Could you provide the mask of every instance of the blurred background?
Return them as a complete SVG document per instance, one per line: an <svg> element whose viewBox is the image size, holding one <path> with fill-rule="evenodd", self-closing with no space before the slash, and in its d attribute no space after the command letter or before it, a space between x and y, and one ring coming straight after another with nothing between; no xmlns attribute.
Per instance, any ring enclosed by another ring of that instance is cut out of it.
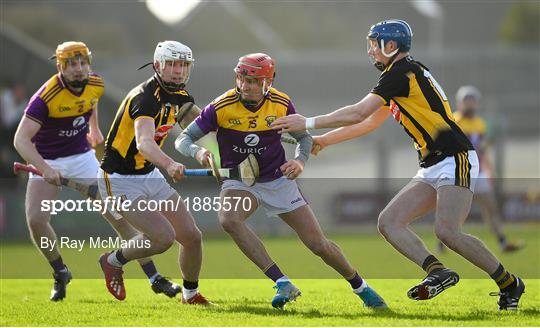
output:
<svg viewBox="0 0 540 328"><path fill-rule="evenodd" d="M162 40L178 40L192 47L196 62L187 88L201 108L234 85L233 68L239 56L253 52L264 52L276 59L277 71L274 86L290 95L299 112L307 116L322 114L359 100L376 84L379 74L366 55L366 34L372 24L387 18L400 18L410 23L414 32L412 54L414 58L429 67L455 107L454 95L461 85L476 85L483 95L479 113L488 122L488 133L493 145L490 155L496 171L495 190L503 220L509 225L522 224L539 240L540 198L540 3L535 1L254 1L63 1L0 1L0 109L1 135L0 238L5 241L29 241L24 217L24 197L26 177L14 178L10 163L19 159L12 146L14 132L29 98L56 71L54 62L49 60L57 44L67 40L83 40L93 53L93 70L105 79L106 90L99 107L100 128L106 135L118 107L125 94L152 74L151 68L137 72L138 67L152 60L155 45ZM394 120L388 120L379 130L365 137L331 147L309 161L300 184L325 229L334 233L376 233L377 214L396 191L405 185L418 169L417 156L410 139ZM64 213L56 216L53 221L59 235L84 237L113 232L96 213ZM184 197L217 196L218 190L212 179L187 179L176 186ZM270 235L287 234L291 231L275 218L266 218L263 211L258 211L251 223L260 233ZM204 233L223 236L213 212L194 213ZM164 150L192 168L197 163L181 157L173 148L174 133ZM471 214L471 221L478 221L479 210L475 205ZM66 189L62 194L63 199L79 197ZM213 135L202 141L212 149ZM294 146L284 145L290 155L294 154ZM102 147L96 151L100 159ZM431 222L429 217L420 223Z"/></svg>

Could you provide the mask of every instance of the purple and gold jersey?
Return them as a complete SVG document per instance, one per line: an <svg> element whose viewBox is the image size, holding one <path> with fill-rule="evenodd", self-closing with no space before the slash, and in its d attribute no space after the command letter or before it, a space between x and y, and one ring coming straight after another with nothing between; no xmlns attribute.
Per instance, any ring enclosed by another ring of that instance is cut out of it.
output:
<svg viewBox="0 0 540 328"><path fill-rule="evenodd" d="M475 116L471 118L463 116L461 112L455 112L454 117L458 125L461 129L466 135L469 139L474 147L477 151L481 151L483 147L482 143L483 143L486 132L486 123L484 119L478 116Z"/></svg>
<svg viewBox="0 0 540 328"><path fill-rule="evenodd" d="M80 94L74 94L65 84L60 74L53 75L33 96L25 109L25 116L40 124L41 128L32 139L39 154L45 159L54 159L87 152L90 148L86 138L89 127L88 122L92 113L104 91L104 82L98 75L91 73L89 77L89 81Z"/></svg>
<svg viewBox="0 0 540 328"><path fill-rule="evenodd" d="M282 176L280 166L286 162L285 153L280 140L280 134L270 128L270 124L278 118L295 113L295 108L288 95L271 87L262 103L256 108L252 110L247 109L241 102L235 89L231 89L215 100L206 107L195 121L204 133L208 133L212 131L217 131L217 138L221 160L221 167L226 168L234 168L250 154L254 154L257 159L260 170L260 176L257 182L266 182L274 180Z"/></svg>

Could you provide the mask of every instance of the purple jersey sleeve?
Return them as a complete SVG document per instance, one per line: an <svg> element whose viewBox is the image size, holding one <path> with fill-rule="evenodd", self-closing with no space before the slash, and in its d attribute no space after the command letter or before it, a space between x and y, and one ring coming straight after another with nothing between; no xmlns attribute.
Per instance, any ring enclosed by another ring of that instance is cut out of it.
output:
<svg viewBox="0 0 540 328"><path fill-rule="evenodd" d="M289 99L289 103L287 107L287 111L286 115L289 115L296 114L296 110L294 105L292 101L290 100Z"/></svg>
<svg viewBox="0 0 540 328"><path fill-rule="evenodd" d="M212 131L217 131L218 127L217 120L217 114L215 109L213 105L209 103L208 107L207 105L198 117L197 117L195 121L201 130L206 134Z"/></svg>
<svg viewBox="0 0 540 328"><path fill-rule="evenodd" d="M44 101L38 96L42 93L43 88L37 92L33 95L24 111L26 116L35 121L41 124L47 120L48 114L48 107Z"/></svg>

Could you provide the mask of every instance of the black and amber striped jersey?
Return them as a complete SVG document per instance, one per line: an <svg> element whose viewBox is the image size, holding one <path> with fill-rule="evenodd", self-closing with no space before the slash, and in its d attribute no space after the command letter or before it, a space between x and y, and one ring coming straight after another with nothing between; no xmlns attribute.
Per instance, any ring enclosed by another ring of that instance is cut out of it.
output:
<svg viewBox="0 0 540 328"><path fill-rule="evenodd" d="M154 119L155 129L155 141L161 148L170 130L176 123L176 115L180 107L187 102L194 102L193 98L186 90L181 90L172 94L162 89L155 76L130 91L120 106L106 140L104 156L101 163L101 168L108 173L115 173L127 175L140 174L147 174L155 168L154 164L146 160L138 150L136 146L135 131L135 120L144 117Z"/></svg>
<svg viewBox="0 0 540 328"><path fill-rule="evenodd" d="M372 89L372 93L382 98L391 111L394 118L402 125L406 132L413 140L418 153L421 167L429 167L448 157L463 151L474 150L472 145L455 121L447 98L443 90L424 65L407 56L395 62L385 69L381 75L377 85Z"/></svg>

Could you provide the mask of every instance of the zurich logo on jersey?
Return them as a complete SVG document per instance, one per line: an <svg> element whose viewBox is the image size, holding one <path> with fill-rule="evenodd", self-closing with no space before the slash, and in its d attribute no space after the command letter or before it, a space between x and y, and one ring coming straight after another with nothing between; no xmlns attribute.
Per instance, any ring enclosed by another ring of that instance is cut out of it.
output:
<svg viewBox="0 0 540 328"><path fill-rule="evenodd" d="M248 134L244 139L245 144L250 147L253 147L258 145L260 140L259 136L255 134Z"/></svg>
<svg viewBox="0 0 540 328"><path fill-rule="evenodd" d="M73 121L73 127L76 128L81 126L85 124L85 120L84 116L78 116L80 117L76 117Z"/></svg>

